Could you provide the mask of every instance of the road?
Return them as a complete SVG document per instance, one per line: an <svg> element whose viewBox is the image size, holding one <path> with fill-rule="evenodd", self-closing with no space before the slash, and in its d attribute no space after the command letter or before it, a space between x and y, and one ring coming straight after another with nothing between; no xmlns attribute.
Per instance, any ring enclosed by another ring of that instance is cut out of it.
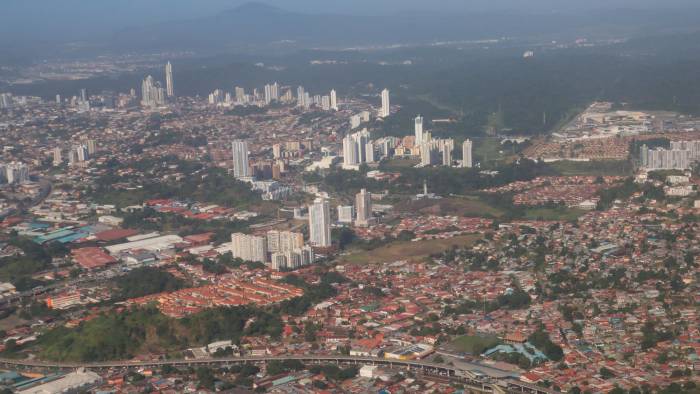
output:
<svg viewBox="0 0 700 394"><path fill-rule="evenodd" d="M265 363L271 361L297 360L307 364L320 364L325 363L346 364L381 365L391 368L404 368L428 376L436 376L468 386L473 392L494 393L511 393L554 394L554 391L521 382L511 378L501 379L492 379L473 372L467 369L460 369L450 365L433 363L419 360L398 360L369 357L318 355L291 355L287 356L235 357L218 358L139 361L116 361L85 363L51 362L35 360L20 360L0 358L0 367L14 369L71 370L79 368L98 370L148 368L157 368L168 365L175 367L224 366L246 363Z"/></svg>

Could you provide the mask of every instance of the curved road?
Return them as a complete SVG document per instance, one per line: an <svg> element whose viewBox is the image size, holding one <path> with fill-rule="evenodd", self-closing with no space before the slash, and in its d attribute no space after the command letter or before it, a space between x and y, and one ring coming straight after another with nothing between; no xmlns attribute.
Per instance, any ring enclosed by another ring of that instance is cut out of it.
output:
<svg viewBox="0 0 700 394"><path fill-rule="evenodd" d="M503 379L495 379L485 378L466 370L443 364L439 364L417 360L398 360L369 357L318 355L301 356L296 354L287 356L233 357L218 358L139 361L113 361L86 363L52 362L33 360L0 358L0 366L7 368L22 369L28 369L73 370L79 368L94 369L92 370L144 368L161 367L167 365L176 367L207 366L217 365L222 366L246 363L262 363L271 361L296 360L307 363L363 364L382 365L393 367L404 367L428 375L448 378L468 386L475 391L489 393L513 393L552 394L556 392L544 388L524 383L511 378Z"/></svg>

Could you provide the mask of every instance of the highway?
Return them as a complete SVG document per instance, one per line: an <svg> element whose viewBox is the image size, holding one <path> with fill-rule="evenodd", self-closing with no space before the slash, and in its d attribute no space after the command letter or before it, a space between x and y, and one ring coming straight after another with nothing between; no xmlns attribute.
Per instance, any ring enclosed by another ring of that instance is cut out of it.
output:
<svg viewBox="0 0 700 394"><path fill-rule="evenodd" d="M49 362L37 360L10 359L0 358L0 367L9 369L22 370L30 369L51 370L74 370L80 368L99 371L110 370L148 368L159 368L167 365L177 367L215 366L221 367L247 363L259 364L271 361L297 360L307 364L323 364L327 363L344 364L382 365L391 368L404 368L419 374L438 377L463 384L473 392L490 393L511 393L554 394L555 391L521 382L512 378L496 379L485 377L467 370L459 369L451 365L439 364L418 360L398 360L368 357L321 355L289 355L285 356L236 357L215 358L138 361L115 361L82 363L60 362Z"/></svg>

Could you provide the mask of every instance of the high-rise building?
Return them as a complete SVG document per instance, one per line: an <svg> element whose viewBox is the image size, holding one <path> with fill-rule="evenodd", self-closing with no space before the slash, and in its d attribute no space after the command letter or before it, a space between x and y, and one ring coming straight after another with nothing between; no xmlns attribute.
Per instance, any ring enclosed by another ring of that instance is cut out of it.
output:
<svg viewBox="0 0 700 394"><path fill-rule="evenodd" d="M423 140L423 117L419 115L415 118L415 124L414 128L415 136L415 140L414 144L419 146L422 144Z"/></svg>
<svg viewBox="0 0 700 394"><path fill-rule="evenodd" d="M371 195L365 189L361 189L360 193L356 193L356 213L357 215L355 224L358 226L366 226L369 224L372 217L372 206Z"/></svg>
<svg viewBox="0 0 700 394"><path fill-rule="evenodd" d="M237 104L241 105L246 103L246 98L245 89L241 87L236 86L234 89L236 102Z"/></svg>
<svg viewBox="0 0 700 394"><path fill-rule="evenodd" d="M279 101L280 97L279 92L279 84L276 82L271 85L271 100L274 101Z"/></svg>
<svg viewBox="0 0 700 394"><path fill-rule="evenodd" d="M93 156L96 152L97 148L96 145L96 141L93 139L90 139L86 140L87 151L90 156Z"/></svg>
<svg viewBox="0 0 700 394"><path fill-rule="evenodd" d="M368 147L373 150L373 146L370 142L370 132L366 129L361 130L363 131L347 135L343 140L343 168L348 169L357 169L359 164L375 161L373 151L368 154Z"/></svg>
<svg viewBox="0 0 700 394"><path fill-rule="evenodd" d="M472 141L468 139L467 139L463 142L462 147L462 167L466 168L470 168L473 166L472 155Z"/></svg>
<svg viewBox="0 0 700 394"><path fill-rule="evenodd" d="M13 103L12 94L10 93L0 93L0 109L7 109L12 107Z"/></svg>
<svg viewBox="0 0 700 394"><path fill-rule="evenodd" d="M341 223L352 223L354 218L354 207L351 205L347 206L343 206L339 205L337 207L338 218L338 222Z"/></svg>
<svg viewBox="0 0 700 394"><path fill-rule="evenodd" d="M165 90L161 86L160 82L154 81L153 77L150 75L146 77L142 83L142 100L141 102L142 106L149 108L154 108L165 104Z"/></svg>
<svg viewBox="0 0 700 394"><path fill-rule="evenodd" d="M389 116L390 116L390 93L388 89L384 89L381 93L381 108L379 114L380 117L385 118Z"/></svg>
<svg viewBox="0 0 700 394"><path fill-rule="evenodd" d="M269 105L272 101L272 87L270 84L266 84L264 87L264 101L266 105Z"/></svg>
<svg viewBox="0 0 700 394"><path fill-rule="evenodd" d="M311 244L318 247L330 247L332 244L331 240L330 219L330 210L328 201L322 198L320 198L315 200L313 204L309 208L309 218L310 240Z"/></svg>
<svg viewBox="0 0 700 394"><path fill-rule="evenodd" d="M4 176L8 184L19 184L26 183L29 179L29 172L28 167L26 164L18 162L11 162L5 166L5 172Z"/></svg>
<svg viewBox="0 0 700 394"><path fill-rule="evenodd" d="M232 246L231 251L234 258L240 258L246 261L263 262L263 263L267 261L267 242L265 237L244 234L242 233L235 233L231 235L231 240Z"/></svg>
<svg viewBox="0 0 700 394"><path fill-rule="evenodd" d="M332 110L337 111L338 111L337 96L337 94L335 90L333 88L330 92L330 106Z"/></svg>
<svg viewBox="0 0 700 394"><path fill-rule="evenodd" d="M325 96L325 95L321 97L321 106L324 111L328 111L331 110L331 103L330 96Z"/></svg>
<svg viewBox="0 0 700 394"><path fill-rule="evenodd" d="M88 100L88 94L86 89L84 88L83 87L80 91L80 101L83 102L87 102Z"/></svg>
<svg viewBox="0 0 700 394"><path fill-rule="evenodd" d="M302 85L297 88L297 106L300 107L306 107L307 92L306 94Z"/></svg>
<svg viewBox="0 0 700 394"><path fill-rule="evenodd" d="M232 143L232 152L234 172L234 177L238 179L248 177L250 176L249 168L248 147L247 142L243 140L234 140Z"/></svg>
<svg viewBox="0 0 700 394"><path fill-rule="evenodd" d="M269 252L273 253L278 252L283 253L288 251L302 248L304 244L303 234L298 232L272 230L267 232L267 247Z"/></svg>
<svg viewBox="0 0 700 394"><path fill-rule="evenodd" d="M53 165L56 166L60 166L62 163L62 152L60 147L55 147L53 150Z"/></svg>
<svg viewBox="0 0 700 394"><path fill-rule="evenodd" d="M167 97L173 97L174 95L173 75L172 64L168 61L165 67L166 85L166 89Z"/></svg>

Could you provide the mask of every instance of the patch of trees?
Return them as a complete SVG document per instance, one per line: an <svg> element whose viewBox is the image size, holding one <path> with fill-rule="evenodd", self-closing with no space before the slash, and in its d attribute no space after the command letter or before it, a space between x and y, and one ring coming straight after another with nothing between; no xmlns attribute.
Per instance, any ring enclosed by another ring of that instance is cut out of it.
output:
<svg viewBox="0 0 700 394"><path fill-rule="evenodd" d="M184 281L174 276L168 272L152 267L144 267L134 269L127 274L118 278L116 282L119 289L118 294L118 298L124 299L135 298L157 293L178 290L184 286Z"/></svg>

